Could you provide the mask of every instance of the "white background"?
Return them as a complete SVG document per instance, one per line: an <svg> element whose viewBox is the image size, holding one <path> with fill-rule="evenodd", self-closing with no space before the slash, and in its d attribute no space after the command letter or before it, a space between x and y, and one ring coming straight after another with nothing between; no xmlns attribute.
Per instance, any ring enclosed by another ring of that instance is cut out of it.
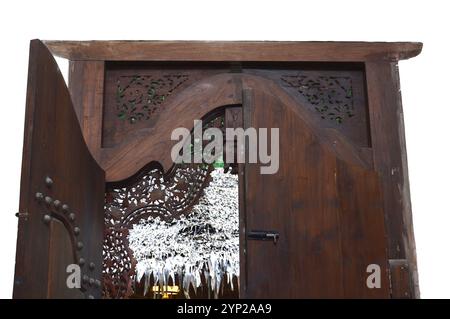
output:
<svg viewBox="0 0 450 319"><path fill-rule="evenodd" d="M375 1L371 4L365 1L243 1L128 1L19 1L2 1L0 9L0 117L1 159L0 258L0 297L10 298L12 294L17 224L14 214L18 209L29 42L32 38L68 40L114 39L161 40L321 40L348 41L419 41L424 43L423 53L416 58L400 62L400 71L406 129L411 190L421 293L422 298L450 298L450 278L448 274L450 263L450 192L450 158L448 137L450 128L449 67L449 10L444 5L449 1ZM64 73L68 64L59 61Z"/></svg>

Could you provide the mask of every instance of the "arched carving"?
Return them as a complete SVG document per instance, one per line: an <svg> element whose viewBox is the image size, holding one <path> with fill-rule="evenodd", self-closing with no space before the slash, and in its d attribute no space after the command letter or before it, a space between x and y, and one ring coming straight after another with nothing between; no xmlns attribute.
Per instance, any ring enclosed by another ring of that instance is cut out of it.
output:
<svg viewBox="0 0 450 319"><path fill-rule="evenodd" d="M220 74L197 82L175 96L161 113L158 121L152 129L142 129L131 134L126 141L113 148L107 149L102 149L101 164L106 174L106 180L111 182L122 180L134 174L151 161L158 161L165 172L173 165L170 154L172 146L177 142L170 139L172 130L179 127L192 128L194 120L202 118L213 110L226 105L241 104L242 100L239 77L237 74Z"/></svg>
<svg viewBox="0 0 450 319"><path fill-rule="evenodd" d="M256 75L244 74L233 74L221 74L199 81L178 94L165 109L161 114L158 122L153 129L144 129L137 131L123 143L114 148L102 150L101 164L105 171L107 181L118 181L133 175L147 163L156 161L160 163L165 172L173 163L170 156L171 149L175 142L170 140L172 130L178 127L192 128L193 121L202 117L216 108L226 105L242 103L242 88L259 88L278 96L282 102L292 109L324 144L341 159L366 168L372 166L371 154L368 149L359 148L348 142L344 136L336 130L321 128L306 110L295 106L299 104L274 81Z"/></svg>

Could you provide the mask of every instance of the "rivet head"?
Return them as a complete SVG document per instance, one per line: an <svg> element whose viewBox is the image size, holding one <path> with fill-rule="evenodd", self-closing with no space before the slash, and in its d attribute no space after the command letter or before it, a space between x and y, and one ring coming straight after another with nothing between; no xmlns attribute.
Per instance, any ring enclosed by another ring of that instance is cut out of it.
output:
<svg viewBox="0 0 450 319"><path fill-rule="evenodd" d="M78 264L80 265L78 266L83 266L85 263L85 259L83 258L79 258Z"/></svg>
<svg viewBox="0 0 450 319"><path fill-rule="evenodd" d="M89 267L90 270L94 270L95 268L95 264L92 262L90 262Z"/></svg>
<svg viewBox="0 0 450 319"><path fill-rule="evenodd" d="M43 218L43 221L45 224L49 224L51 222L52 218L50 215L46 214L45 214Z"/></svg>
<svg viewBox="0 0 450 319"><path fill-rule="evenodd" d="M42 201L44 197L44 196L41 192L37 192L35 195L35 197L38 201Z"/></svg>
<svg viewBox="0 0 450 319"><path fill-rule="evenodd" d="M69 215L69 219L72 221L74 221L76 217L74 213L70 213Z"/></svg>
<svg viewBox="0 0 450 319"><path fill-rule="evenodd" d="M75 235L78 236L80 233L80 228L78 227L74 227L74 229L73 230Z"/></svg>
<svg viewBox="0 0 450 319"><path fill-rule="evenodd" d="M46 204L50 205L50 203L51 205L53 201L51 197L47 196L46 195L45 200Z"/></svg>
<svg viewBox="0 0 450 319"><path fill-rule="evenodd" d="M49 187L51 187L53 184L53 180L48 176L46 177L45 178L45 184Z"/></svg>
<svg viewBox="0 0 450 319"><path fill-rule="evenodd" d="M88 298L89 299L95 299L93 295L89 295Z"/></svg>
<svg viewBox="0 0 450 319"><path fill-rule="evenodd" d="M69 211L69 206L67 204L63 204L62 206L62 210L65 214L66 213Z"/></svg>
<svg viewBox="0 0 450 319"><path fill-rule="evenodd" d="M57 200L56 199L53 203L53 205L57 210L61 205L61 201Z"/></svg>
<svg viewBox="0 0 450 319"><path fill-rule="evenodd" d="M89 280L89 284L90 286L94 285L95 281L93 278L90 278Z"/></svg>
<svg viewBox="0 0 450 319"><path fill-rule="evenodd" d="M88 283L89 279L90 278L86 275L83 275L82 279L83 283Z"/></svg>
<svg viewBox="0 0 450 319"><path fill-rule="evenodd" d="M99 280L95 280L95 284L99 289L101 286L101 281Z"/></svg>
<svg viewBox="0 0 450 319"><path fill-rule="evenodd" d="M77 249L80 250L82 249L84 245L83 244L82 242L77 242Z"/></svg>

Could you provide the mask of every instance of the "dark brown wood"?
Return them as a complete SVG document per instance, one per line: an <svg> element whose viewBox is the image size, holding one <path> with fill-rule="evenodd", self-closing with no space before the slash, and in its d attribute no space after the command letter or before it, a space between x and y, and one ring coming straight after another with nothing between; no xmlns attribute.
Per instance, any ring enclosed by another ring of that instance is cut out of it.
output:
<svg viewBox="0 0 450 319"><path fill-rule="evenodd" d="M409 271L409 262L405 259L392 259L389 261L390 267L390 272L391 282L393 283L392 287L392 297L398 299L409 299L413 297L411 294L414 290L411 286L411 275Z"/></svg>
<svg viewBox="0 0 450 319"><path fill-rule="evenodd" d="M280 127L280 167L278 173L271 175L260 175L261 164L245 164L245 194L246 232L257 230L271 230L280 232L279 242L246 240L246 277L244 297L253 298L386 298L390 296L387 266L386 245L383 218L382 200L377 176L375 172L342 160L319 140L315 132L298 116L293 108L264 86L259 86L254 83L249 88L244 81L244 90L250 90L251 97L244 100L244 126L257 128L270 127ZM366 267L371 264L378 264L381 268L381 288L369 289L366 285Z"/></svg>
<svg viewBox="0 0 450 319"><path fill-rule="evenodd" d="M201 119L207 114L217 108L228 105L241 104L241 96L235 84L235 74L219 74L197 82L188 89L176 95L165 109L160 113L158 122L151 128L146 128L130 133L126 140L114 148L106 148L102 150L101 164L105 171L107 181L118 181L132 175L151 161L158 161L166 171L174 164L171 158L171 148L177 141L171 141L171 132L177 127L192 128L195 120ZM183 116L173 116L178 114Z"/></svg>
<svg viewBox="0 0 450 319"><path fill-rule="evenodd" d="M410 285L412 289L409 293L411 297L419 298L419 294L413 226L410 200L406 153L406 146L404 134L403 116L398 75L398 68L396 63L371 62L366 64L366 71L370 117L374 161L374 165L381 178L384 200L385 221L388 238L388 253L390 259L406 259L409 265ZM393 280L392 285L395 292L397 283Z"/></svg>
<svg viewBox="0 0 450 319"><path fill-rule="evenodd" d="M70 61L69 74L69 89L73 103L85 140L90 151L94 158L98 160L100 155L100 151L102 138L103 116L103 96L104 74L105 70L103 61Z"/></svg>
<svg viewBox="0 0 450 319"><path fill-rule="evenodd" d="M400 42L306 42L244 41L239 42L209 41L66 41L44 41L54 55L73 60L141 61L334 61L345 61L349 62L379 60L397 60L410 58L420 54L422 43Z"/></svg>
<svg viewBox="0 0 450 319"><path fill-rule="evenodd" d="M64 273L68 262L77 263L80 257L85 258L86 264L82 269L84 275L100 280L101 272L103 223L104 174L87 149L73 108L69 92L55 61L45 45L37 40L31 41L27 102L23 165L21 187L19 225L13 298L39 298L80 297L80 290L67 288L64 284L68 274ZM84 283L82 290L86 296L100 297L102 288L89 287ZM96 265L95 269L89 270L88 265L91 261Z"/></svg>
<svg viewBox="0 0 450 319"><path fill-rule="evenodd" d="M240 164L233 167L239 174L240 219L241 297L261 297L418 298L419 294L409 189L404 131L397 61L415 56L421 52L422 43L308 42L115 41L46 41L33 40L31 44L25 125L14 298L99 297L101 290L85 284L81 290L65 290L65 265L80 258L97 265L92 272L84 265L83 274L96 279L101 277L105 174L107 181L114 182L130 178L152 162L158 162L167 173L173 169L171 131L179 127L192 128L194 121L225 107L225 127L280 127L280 171L273 175L259 175L259 164ZM245 240L249 230L279 230L281 237L277 244ZM381 289L368 289L365 283L368 264L381 265ZM69 93L50 53L70 59ZM68 214L50 204L56 199L71 206ZM136 77L145 84L128 85L127 79ZM54 185L46 187L45 176L51 176ZM154 81L158 82L158 93L152 92ZM75 248L80 240L85 247L80 251ZM130 93L127 105L120 97ZM81 235L75 236L75 225L81 228ZM140 97L151 99L139 106ZM35 193L42 193L43 200L35 199ZM136 116L144 117L143 121L133 121ZM70 219L70 212L75 213L75 220Z"/></svg>
<svg viewBox="0 0 450 319"><path fill-rule="evenodd" d="M342 255L344 294L345 298L362 298L379 297L386 298L390 297L390 283L388 279L388 260L386 251L387 243L384 222L383 199L378 175L375 171L369 170L337 160L336 170L337 195L339 203L339 230ZM379 265L381 269L381 288L368 289L365 284L368 276L367 269L369 264Z"/></svg>
<svg viewBox="0 0 450 319"><path fill-rule="evenodd" d="M177 141L170 141L171 133L175 128L181 127L192 128L194 119L200 119L206 114L219 107L241 103L241 82L245 80L247 87L264 86L266 90L274 93L285 103L292 106L296 115L303 119L307 126L315 128L314 132L327 147L341 158L353 163L368 167L372 166L371 152L366 149L356 146L345 138L342 133L332 128L326 128L320 129L320 124L305 108L297 107L298 103L284 90L274 82L259 76L244 74L225 73L209 77L197 82L185 90L176 95L166 106L159 116L159 119L153 128L146 128L134 131L120 144L112 148L102 148L100 164L105 171L107 181L118 181L133 175L149 162L156 161L160 163L166 171L173 163L170 157L171 148ZM183 114L182 117L174 117L173 114ZM199 107L191 107L195 104Z"/></svg>
<svg viewBox="0 0 450 319"><path fill-rule="evenodd" d="M108 63L105 72L105 79L103 115L102 139L101 148L112 148L126 140L130 134L140 129L151 128L159 121L159 116L175 97L179 93L200 80L221 73L227 73L229 70L226 65L221 64L201 63L144 63Z"/></svg>
<svg viewBox="0 0 450 319"><path fill-rule="evenodd" d="M300 64L288 63L273 66L269 64L243 69L244 73L260 76L273 81L290 95L298 104L303 106L305 110L310 112L310 121L314 122L317 127L339 131L349 141L357 147L364 148L370 148L370 134L365 85L364 65L352 63L308 63Z"/></svg>
<svg viewBox="0 0 450 319"><path fill-rule="evenodd" d="M48 289L48 296L54 297L61 299L83 298L85 297L81 291L77 289L67 289L66 280L68 275L66 266L74 262L75 258L71 236L62 222L54 218L49 226L51 229L51 236L49 240L49 273L53 274L49 276Z"/></svg>

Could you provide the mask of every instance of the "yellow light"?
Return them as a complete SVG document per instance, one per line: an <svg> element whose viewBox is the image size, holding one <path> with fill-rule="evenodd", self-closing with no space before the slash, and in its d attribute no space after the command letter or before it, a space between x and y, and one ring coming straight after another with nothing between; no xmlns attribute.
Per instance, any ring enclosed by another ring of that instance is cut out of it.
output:
<svg viewBox="0 0 450 319"><path fill-rule="evenodd" d="M173 286L164 286L163 285L162 290L160 286L154 286L153 285L152 290L154 293L162 295L162 299L168 299L173 295L174 295L178 294L180 290L179 286L175 285Z"/></svg>

